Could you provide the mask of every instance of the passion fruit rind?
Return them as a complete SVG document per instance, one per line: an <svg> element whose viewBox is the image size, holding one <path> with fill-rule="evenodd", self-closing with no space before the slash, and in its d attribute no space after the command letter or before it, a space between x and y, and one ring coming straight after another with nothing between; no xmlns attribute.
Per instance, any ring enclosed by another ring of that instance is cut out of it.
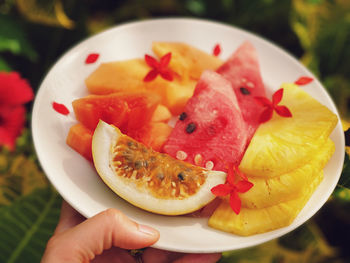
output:
<svg viewBox="0 0 350 263"><path fill-rule="evenodd" d="M117 194L124 199L136 206L149 211L161 214L172 215L186 214L194 211L202 207L216 197L210 192L211 188L218 184L224 183L226 178L226 174L218 171L209 171L205 169L173 158L166 154L159 153L149 148L127 136L122 134L119 129L104 122L100 121L94 133L92 145L93 158L96 169L98 173L105 183Z"/></svg>

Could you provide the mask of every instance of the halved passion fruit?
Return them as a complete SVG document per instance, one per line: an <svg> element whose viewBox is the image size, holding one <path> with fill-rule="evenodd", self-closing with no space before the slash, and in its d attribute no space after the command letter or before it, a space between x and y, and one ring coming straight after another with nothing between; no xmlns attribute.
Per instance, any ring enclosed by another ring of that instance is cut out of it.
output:
<svg viewBox="0 0 350 263"><path fill-rule="evenodd" d="M224 183L226 178L226 174L218 171L210 171L173 158L166 154L160 153L149 148L129 137L121 133L119 129L100 120L93 135L92 148L93 159L96 170L104 182L119 196L134 205L145 210L159 214L170 215L177 215L189 213L199 209L207 204L215 198L210 189L216 185Z"/></svg>

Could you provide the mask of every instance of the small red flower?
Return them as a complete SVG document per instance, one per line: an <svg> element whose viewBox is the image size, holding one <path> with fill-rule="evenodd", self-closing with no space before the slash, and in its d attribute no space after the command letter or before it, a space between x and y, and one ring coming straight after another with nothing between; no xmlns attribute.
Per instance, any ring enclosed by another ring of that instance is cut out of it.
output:
<svg viewBox="0 0 350 263"><path fill-rule="evenodd" d="M63 104L57 103L58 102L53 102L52 105L53 109L57 112L63 115L68 115L70 112L67 107Z"/></svg>
<svg viewBox="0 0 350 263"><path fill-rule="evenodd" d="M300 77L298 80L297 79L294 83L294 84L299 85L305 85L313 81L313 78L305 76Z"/></svg>
<svg viewBox="0 0 350 263"><path fill-rule="evenodd" d="M221 52L221 48L220 44L216 44L214 47L213 51L213 55L215 56L219 56Z"/></svg>
<svg viewBox="0 0 350 263"><path fill-rule="evenodd" d="M99 57L99 54L97 53L92 53L90 54L86 57L85 64L91 64L95 62L96 62Z"/></svg>
<svg viewBox="0 0 350 263"><path fill-rule="evenodd" d="M272 97L272 101L268 100L266 97L254 97L257 103L266 108L261 114L260 117L260 123L263 123L268 121L272 118L273 112L274 110L278 114L283 117L292 117L292 113L290 111L287 107L282 105L278 105L282 99L283 95L283 88L281 88L274 93Z"/></svg>
<svg viewBox="0 0 350 263"><path fill-rule="evenodd" d="M16 72L0 72L0 146L2 145L7 147L11 150L14 150L15 146L16 139L21 133L25 123L25 115L27 109L22 105L32 100L34 96L33 92L28 82L24 79Z"/></svg>
<svg viewBox="0 0 350 263"><path fill-rule="evenodd" d="M215 196L223 196L230 195L229 200L230 205L232 209L236 214L240 214L241 205L241 201L239 197L239 193L244 193L253 187L253 183L249 182L246 178L247 178L244 174L240 172L237 166L230 165L228 169L227 179L225 184L220 184L212 188L211 191ZM244 178L241 181L239 177Z"/></svg>
<svg viewBox="0 0 350 263"><path fill-rule="evenodd" d="M168 67L169 64L171 59L171 53L169 52L160 58L160 61L158 61L153 57L149 55L145 54L145 60L148 66L152 68L147 74L144 78L144 82L149 82L153 80L159 75L166 80L171 81L173 80L173 72Z"/></svg>

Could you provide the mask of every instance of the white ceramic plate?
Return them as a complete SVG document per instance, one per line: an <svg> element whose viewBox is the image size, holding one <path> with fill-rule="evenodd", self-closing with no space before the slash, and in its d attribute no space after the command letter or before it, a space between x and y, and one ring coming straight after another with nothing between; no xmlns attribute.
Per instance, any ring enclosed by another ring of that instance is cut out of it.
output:
<svg viewBox="0 0 350 263"><path fill-rule="evenodd" d="M160 231L160 239L153 247L167 250L185 252L215 252L239 249L259 244L283 235L301 225L317 212L332 193L340 176L344 157L344 137L339 123L331 136L336 146L335 153L325 169L325 178L302 211L290 226L266 233L246 237L242 237L218 231L207 226L207 220L182 216L172 217L152 214L137 208L118 198L99 178L91 164L65 144L65 140L70 126L74 123L74 119L57 113L52 108L51 103L54 101L65 104L72 112L71 101L88 94L83 80L103 62L143 57L145 53L151 53L151 41L181 41L192 45L210 53L216 43L220 43L223 51L220 57L225 59L245 40L251 41L258 51L263 79L268 89L277 90L282 82L292 82L304 75L314 77L311 73L294 58L273 44L257 36L237 28L219 23L192 19L157 19L120 25L85 40L64 54L52 68L43 81L35 100L32 118L33 137L38 157L47 176L65 200L86 217L90 217L107 208L114 207L119 209L132 219L138 222L152 226ZM303 88L322 103L328 106L333 112L338 114L335 105L319 81L316 80ZM100 57L96 63L85 65L85 58L92 52L100 53Z"/></svg>

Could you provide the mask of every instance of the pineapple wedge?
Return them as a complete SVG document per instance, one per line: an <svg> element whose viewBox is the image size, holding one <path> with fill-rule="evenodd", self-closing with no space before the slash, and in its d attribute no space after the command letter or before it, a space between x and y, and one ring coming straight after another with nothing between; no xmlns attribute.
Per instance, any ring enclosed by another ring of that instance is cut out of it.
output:
<svg viewBox="0 0 350 263"><path fill-rule="evenodd" d="M242 207L253 208L262 208L278 204L278 203L287 201L299 197L309 185L312 181L321 171L327 163L334 152L335 148L333 141L329 138L326 143L321 147L311 161L303 166L290 172L277 177L270 178L254 177L249 177L249 181L255 185L250 190L245 193L239 194L242 202Z"/></svg>
<svg viewBox="0 0 350 263"><path fill-rule="evenodd" d="M268 207L259 209L242 208L238 215L232 210L227 199L223 199L221 203L210 218L208 224L213 228L239 235L245 236L262 233L283 227L290 225L309 199L316 188L323 179L323 171L321 171L314 179L308 187L304 189L303 194L297 198Z"/></svg>
<svg viewBox="0 0 350 263"><path fill-rule="evenodd" d="M291 111L294 117L290 118L284 118L274 113L272 120L259 126L244 155L239 168L244 173L251 176L268 177L275 177L289 172L301 167L310 161L315 156L317 151L325 142L336 125L338 120L336 115L296 85L292 84L283 84L284 92L283 98L280 105L286 105Z"/></svg>
<svg viewBox="0 0 350 263"><path fill-rule="evenodd" d="M215 71L223 62L218 58L201 50L187 44L178 42L153 42L152 47L153 52L159 57L161 57L169 52L173 53L172 54L172 58L170 62L170 66L177 74L181 76L185 79L189 79L198 80L204 70L210 69Z"/></svg>

